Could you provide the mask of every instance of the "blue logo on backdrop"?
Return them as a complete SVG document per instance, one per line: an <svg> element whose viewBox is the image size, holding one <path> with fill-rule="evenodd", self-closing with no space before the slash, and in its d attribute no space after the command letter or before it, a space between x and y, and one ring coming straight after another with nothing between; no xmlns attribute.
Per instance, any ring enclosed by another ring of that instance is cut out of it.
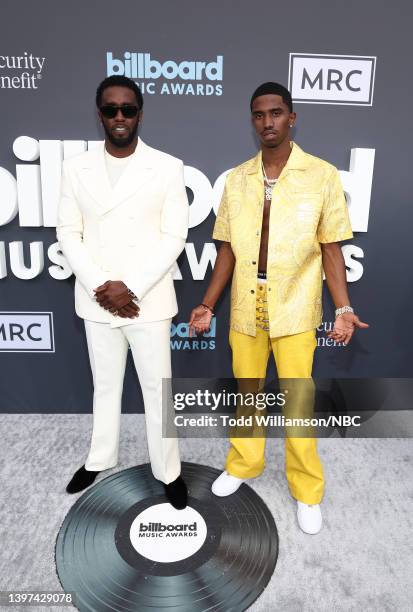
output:
<svg viewBox="0 0 413 612"><path fill-rule="evenodd" d="M106 52L107 76L116 75L124 75L137 81L142 93L166 95L190 95L199 96L222 95L222 83L214 83L223 80L223 55L218 55L215 60L209 62L201 61L186 60L179 63L173 60L160 61L151 57L150 53L133 52L125 51L122 57L114 57L112 52Z"/></svg>
<svg viewBox="0 0 413 612"><path fill-rule="evenodd" d="M210 330L199 337L196 336L190 337L189 328L189 323L184 323L186 322L171 325L171 350L215 350L216 324L216 318L214 317L211 322Z"/></svg>

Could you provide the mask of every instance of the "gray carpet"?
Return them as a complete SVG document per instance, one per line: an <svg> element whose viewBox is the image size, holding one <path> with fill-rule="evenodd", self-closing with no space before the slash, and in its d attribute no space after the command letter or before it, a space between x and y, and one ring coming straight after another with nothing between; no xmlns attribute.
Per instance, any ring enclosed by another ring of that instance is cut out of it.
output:
<svg viewBox="0 0 413 612"><path fill-rule="evenodd" d="M320 439L319 446L328 486L323 504L324 528L317 536L304 535L297 527L293 500L289 495L283 471L282 440L269 440L267 446L267 468L263 476L251 484L274 514L280 538L280 551L277 566L268 587L250 610L254 612L345 612L411 612L413 608L412 564L413 560L413 440ZM61 590L54 564L55 539L65 515L77 497L66 495L64 488L73 471L83 463L87 453L92 418L87 415L0 415L2 435L1 492L2 521L1 526L0 590ZM120 460L117 468L105 474L148 461L142 415L123 415ZM181 441L181 459L222 468L227 447L226 440L185 440ZM47 607L45 611L62 611L70 608Z"/></svg>

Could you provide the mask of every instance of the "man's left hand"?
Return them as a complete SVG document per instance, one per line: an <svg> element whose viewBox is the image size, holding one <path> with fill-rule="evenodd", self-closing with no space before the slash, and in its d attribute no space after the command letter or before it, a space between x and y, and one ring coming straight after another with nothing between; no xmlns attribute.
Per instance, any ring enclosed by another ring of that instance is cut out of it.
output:
<svg viewBox="0 0 413 612"><path fill-rule="evenodd" d="M333 331L327 333L327 336L331 338L336 342L343 342L344 346L350 342L356 328L364 329L369 327L368 323L361 322L358 316L352 313L345 313L336 317Z"/></svg>
<svg viewBox="0 0 413 612"><path fill-rule="evenodd" d="M106 310L118 310L127 304L131 301L131 297L128 292L128 287L121 281L113 281L109 280L95 290L96 301Z"/></svg>

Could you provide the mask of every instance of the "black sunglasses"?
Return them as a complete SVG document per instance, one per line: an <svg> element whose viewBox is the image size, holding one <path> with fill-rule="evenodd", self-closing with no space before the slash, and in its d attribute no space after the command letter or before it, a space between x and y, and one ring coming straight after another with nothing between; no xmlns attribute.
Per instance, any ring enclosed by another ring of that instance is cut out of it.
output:
<svg viewBox="0 0 413 612"><path fill-rule="evenodd" d="M105 118L111 119L115 118L119 109L124 117L125 118L132 118L136 116L139 110L137 106L128 104L120 105L114 105L108 104L100 107L100 111Z"/></svg>

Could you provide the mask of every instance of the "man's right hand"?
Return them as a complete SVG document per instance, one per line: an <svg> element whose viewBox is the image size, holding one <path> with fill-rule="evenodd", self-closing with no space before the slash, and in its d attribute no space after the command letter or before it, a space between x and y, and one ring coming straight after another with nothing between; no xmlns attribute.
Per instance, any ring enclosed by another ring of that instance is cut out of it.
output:
<svg viewBox="0 0 413 612"><path fill-rule="evenodd" d="M106 310L107 310L116 316L120 316L122 318L138 318L140 309L133 300L135 298L131 296L126 285L121 281L114 281L108 280L102 285L98 287L94 290L97 302Z"/></svg>
<svg viewBox="0 0 413 612"><path fill-rule="evenodd" d="M235 265L235 257L229 242L222 242L218 252L210 283L203 299L203 304L215 306L227 283L232 276ZM189 325L191 338L194 333L203 333L209 330L211 321L213 316L213 312L201 304L192 310Z"/></svg>
<svg viewBox="0 0 413 612"><path fill-rule="evenodd" d="M140 308L131 300L129 303L117 310L117 316L124 318L137 318L139 315Z"/></svg>
<svg viewBox="0 0 413 612"><path fill-rule="evenodd" d="M203 333L209 330L213 314L209 309L202 305L198 305L197 307L192 310L190 318L189 325L190 337L192 337L193 333L197 334L199 333Z"/></svg>

